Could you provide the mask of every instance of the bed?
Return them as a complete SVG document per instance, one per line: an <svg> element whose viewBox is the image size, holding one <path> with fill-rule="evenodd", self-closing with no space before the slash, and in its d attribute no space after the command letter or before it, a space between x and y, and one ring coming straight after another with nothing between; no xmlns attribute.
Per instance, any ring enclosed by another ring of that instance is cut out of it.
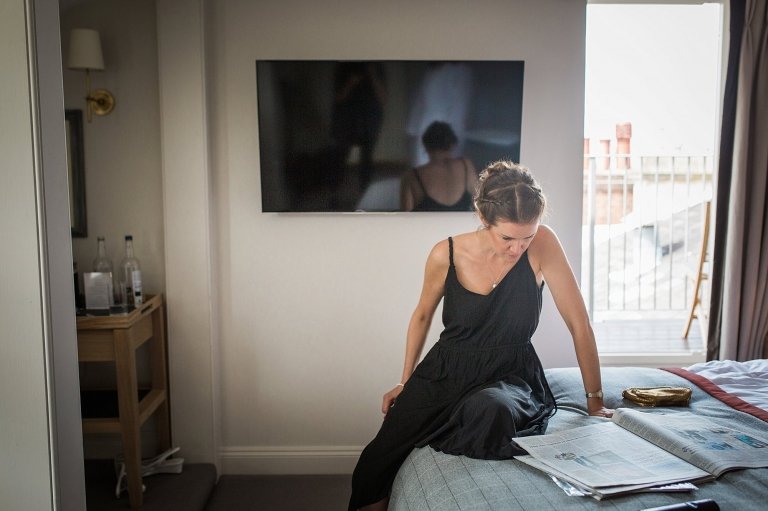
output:
<svg viewBox="0 0 768 511"><path fill-rule="evenodd" d="M548 476L515 460L491 461L449 455L427 448L415 448L400 469L393 484L389 511L456 510L502 510L506 511L577 510L602 509L632 511L700 499L714 499L722 510L755 510L768 508L768 468L730 471L712 482L698 484L699 489L690 493L642 493L599 501L588 497L568 497ZM618 368L602 368L603 386L608 407L638 407L621 397L623 388L667 385L692 387L693 392L689 408L643 408L652 412L689 411L744 430L760 437L768 438L768 411L760 406L768 408L768 360L745 363L719 362L699 364L686 369ZM550 421L549 432L591 424L607 419L587 416L581 378L578 368L547 369L547 377L558 404L558 411Z"/></svg>

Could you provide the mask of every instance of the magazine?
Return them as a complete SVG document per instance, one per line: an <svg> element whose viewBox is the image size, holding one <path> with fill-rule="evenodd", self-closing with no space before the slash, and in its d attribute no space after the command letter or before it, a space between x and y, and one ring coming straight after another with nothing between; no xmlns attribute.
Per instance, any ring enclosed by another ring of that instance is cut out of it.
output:
<svg viewBox="0 0 768 511"><path fill-rule="evenodd" d="M611 421L540 436L521 437L514 440L530 455L515 458L587 491L597 498L627 493L647 488L681 482L698 482L710 480L731 469L768 467L768 439L743 432L687 412L668 414L643 412L632 409L617 409Z"/></svg>

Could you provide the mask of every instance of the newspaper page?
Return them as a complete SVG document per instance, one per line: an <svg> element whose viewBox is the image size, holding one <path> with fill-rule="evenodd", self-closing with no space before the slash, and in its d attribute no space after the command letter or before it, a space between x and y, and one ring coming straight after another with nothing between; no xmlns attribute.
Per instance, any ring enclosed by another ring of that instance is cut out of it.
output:
<svg viewBox="0 0 768 511"><path fill-rule="evenodd" d="M640 492L688 492L698 489L695 485L687 482L683 483L668 483L663 482L655 483L649 483L634 485L620 485L607 487L595 488L586 487L566 474L561 473L531 456L516 456L515 459L521 462L550 475L561 488L565 485L572 485L570 491L569 495L576 495L581 496L588 495L598 500L605 498Z"/></svg>
<svg viewBox="0 0 768 511"><path fill-rule="evenodd" d="M514 440L533 457L562 474L589 488L597 488L624 485L656 484L697 480L703 480L711 476L706 472L677 457L611 422L606 422L540 436L519 437Z"/></svg>
<svg viewBox="0 0 768 511"><path fill-rule="evenodd" d="M739 468L753 468L768 467L768 439L725 426L689 412L679 412L664 414L643 412L631 409L616 409L613 421L622 427L700 468L716 476L728 470Z"/></svg>

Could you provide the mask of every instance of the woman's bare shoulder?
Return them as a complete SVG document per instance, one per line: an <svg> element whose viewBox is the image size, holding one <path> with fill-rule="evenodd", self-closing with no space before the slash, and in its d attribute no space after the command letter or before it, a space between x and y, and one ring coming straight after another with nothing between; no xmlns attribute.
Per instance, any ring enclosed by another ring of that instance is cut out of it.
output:
<svg viewBox="0 0 768 511"><path fill-rule="evenodd" d="M529 261L536 272L540 271L543 262L547 260L561 250L558 238L554 230L549 226L545 224L541 224L538 229L536 234L528 249Z"/></svg>
<svg viewBox="0 0 768 511"><path fill-rule="evenodd" d="M454 253L461 252L474 249L477 239L476 232L469 232L451 236ZM437 243L432 249L430 254L430 258L434 258L438 261L448 264L450 255L450 242L447 238Z"/></svg>
<svg viewBox="0 0 768 511"><path fill-rule="evenodd" d="M478 244L478 240L477 231L463 233L453 236L455 247L455 249L457 245L464 249L472 249Z"/></svg>
<svg viewBox="0 0 768 511"><path fill-rule="evenodd" d="M545 224L540 224L537 231L533 241L531 244L531 247L538 246L546 246L559 240L554 230L549 225Z"/></svg>
<svg viewBox="0 0 768 511"><path fill-rule="evenodd" d="M473 231L453 236L454 244L454 261L463 260L468 258L473 260L478 257L482 249L478 235L478 231Z"/></svg>
<svg viewBox="0 0 768 511"><path fill-rule="evenodd" d="M461 157L456 160L458 163L459 161L462 166L466 166L468 170L473 171L476 173L476 169L471 159L470 159L466 157Z"/></svg>
<svg viewBox="0 0 768 511"><path fill-rule="evenodd" d="M449 239L443 239L435 244L432 248L428 257L428 264L433 264L441 267L443 266L447 267L449 263Z"/></svg>

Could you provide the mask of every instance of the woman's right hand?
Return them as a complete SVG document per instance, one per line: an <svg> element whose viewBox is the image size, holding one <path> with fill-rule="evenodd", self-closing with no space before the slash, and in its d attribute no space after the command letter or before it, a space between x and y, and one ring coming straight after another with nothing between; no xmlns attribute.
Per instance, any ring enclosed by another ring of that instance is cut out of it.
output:
<svg viewBox="0 0 768 511"><path fill-rule="evenodd" d="M396 399L400 394L403 390L404 387L401 385L397 385L383 396L382 409L382 413L386 415L391 407L393 406Z"/></svg>

